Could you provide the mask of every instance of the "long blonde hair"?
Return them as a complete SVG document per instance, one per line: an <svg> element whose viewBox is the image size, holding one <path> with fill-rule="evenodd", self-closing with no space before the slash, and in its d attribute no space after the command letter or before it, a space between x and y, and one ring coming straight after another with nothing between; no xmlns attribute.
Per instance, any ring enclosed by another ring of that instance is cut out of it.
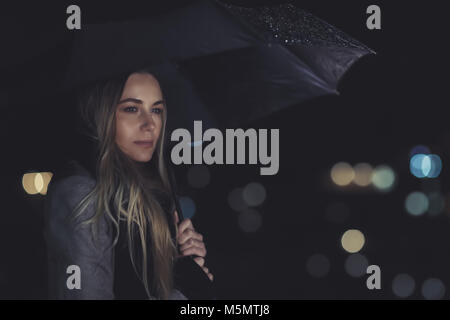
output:
<svg viewBox="0 0 450 320"><path fill-rule="evenodd" d="M174 278L173 271L177 248L176 237L170 234L171 211L167 217L163 208L156 198L156 192L161 190L171 195L171 188L164 159L164 152L165 131L167 119L167 107L163 114L163 123L159 140L156 145L155 152L151 160L143 166L139 165L123 153L115 142L116 129L115 124L116 107L120 98L127 79L130 73L119 77L98 83L80 97L79 104L80 115L91 137L96 143L96 184L93 190L80 202L75 210L75 216L80 215L92 202L96 203L95 215L83 224L92 224L92 232L95 240L98 230L98 223L105 213L115 227L116 233L112 247L118 243L120 228L119 224L121 220L126 220L129 252L133 268L143 283L149 299L168 299L174 285ZM136 253L136 244L140 244L142 256L138 264ZM152 262L152 270L150 279L147 271L149 264L149 257ZM144 169L148 173L152 173L152 179L142 173ZM152 73L146 70L141 70L137 73ZM150 235L150 251L147 240ZM140 264L141 272L137 271ZM135 233L139 236L137 240Z"/></svg>

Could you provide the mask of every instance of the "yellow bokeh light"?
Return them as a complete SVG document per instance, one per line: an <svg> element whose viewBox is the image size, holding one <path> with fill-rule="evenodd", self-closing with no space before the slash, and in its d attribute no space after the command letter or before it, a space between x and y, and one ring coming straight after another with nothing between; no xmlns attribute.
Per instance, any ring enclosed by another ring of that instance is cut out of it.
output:
<svg viewBox="0 0 450 320"><path fill-rule="evenodd" d="M372 181L372 178L373 170L371 165L366 163L360 163L356 165L355 166L354 168L355 172L354 183L358 185L358 186L362 186L364 187L370 185Z"/></svg>
<svg viewBox="0 0 450 320"><path fill-rule="evenodd" d="M351 229L346 231L343 235L341 239L341 242L343 249L350 253L355 253L360 251L363 247L365 243L365 238L362 232L358 230L355 229Z"/></svg>
<svg viewBox="0 0 450 320"><path fill-rule="evenodd" d="M50 172L41 172L43 173L35 172L30 173L23 174L22 181L22 185L24 189L28 194L32 195L40 193L40 194L45 195L47 192L48 185L51 179L53 174Z"/></svg>
<svg viewBox="0 0 450 320"><path fill-rule="evenodd" d="M355 173L351 165L347 163L343 162L342 162L335 164L331 170L331 178L336 185L341 186L345 186L350 184L354 178L355 177Z"/></svg>

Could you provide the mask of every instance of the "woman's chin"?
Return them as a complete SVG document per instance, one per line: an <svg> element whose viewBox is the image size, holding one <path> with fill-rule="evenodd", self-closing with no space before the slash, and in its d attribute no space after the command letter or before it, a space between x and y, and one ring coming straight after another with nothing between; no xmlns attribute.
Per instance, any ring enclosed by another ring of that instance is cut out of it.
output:
<svg viewBox="0 0 450 320"><path fill-rule="evenodd" d="M152 158L152 154L148 155L139 155L135 157L133 157L133 161L134 160L137 162L146 163L144 162L149 162Z"/></svg>

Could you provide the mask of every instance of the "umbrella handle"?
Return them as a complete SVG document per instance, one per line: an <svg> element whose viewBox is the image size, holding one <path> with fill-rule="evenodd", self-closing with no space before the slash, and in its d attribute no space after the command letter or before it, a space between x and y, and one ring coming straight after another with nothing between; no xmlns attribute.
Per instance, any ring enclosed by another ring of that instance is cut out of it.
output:
<svg viewBox="0 0 450 320"><path fill-rule="evenodd" d="M183 214L177 193L177 188L176 181L173 168L169 164L167 167L170 185L173 199L175 203L175 207L178 214L179 222L183 221L185 219ZM193 258L198 257L196 254L191 254L193 255L188 255Z"/></svg>
<svg viewBox="0 0 450 320"><path fill-rule="evenodd" d="M176 283L178 283L181 290L189 299L208 299L216 300L217 296L215 287L208 277L200 267L193 259L198 255L191 255L187 256L183 256L178 258L174 266ZM177 194L177 186L173 168L169 162L166 162L167 166L168 176L172 195L180 222L184 220L184 218Z"/></svg>
<svg viewBox="0 0 450 320"><path fill-rule="evenodd" d="M176 210L178 214L178 217L180 222L184 220L184 216L181 207L177 193L177 189L176 182L174 174L173 169L170 164L169 166L168 164L167 168L171 192L172 192L172 196L174 201Z"/></svg>

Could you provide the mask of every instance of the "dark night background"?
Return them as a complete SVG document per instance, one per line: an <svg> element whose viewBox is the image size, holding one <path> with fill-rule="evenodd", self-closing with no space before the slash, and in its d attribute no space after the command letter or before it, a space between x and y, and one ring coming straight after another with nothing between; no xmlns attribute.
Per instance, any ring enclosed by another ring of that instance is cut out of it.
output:
<svg viewBox="0 0 450 320"><path fill-rule="evenodd" d="M189 186L186 176L190 165L177 167L177 175L182 193L195 201L197 209L193 219L194 225L204 236L208 252L206 260L215 277L220 299L398 299L391 288L395 275L406 273L415 280L415 288L409 299L423 299L422 286L427 279L438 278L446 288L443 298L450 298L450 260L449 256L450 200L449 170L450 132L447 124L446 81L441 80L448 69L444 10L436 2L384 1L295 1L293 2L374 49L378 55L362 58L345 76L339 87L340 96L325 97L289 108L253 123L248 128L280 128L280 167L277 176L259 176L259 165L209 166L210 182L207 187L198 189ZM1 4L0 103L0 131L2 139L1 165L0 280L0 299L46 299L46 255L42 233L43 195L28 195L21 186L22 174L32 171L50 171L63 158L71 126L70 112L65 111L65 102L40 97L53 94L51 85L38 92L32 84L43 81L50 83L56 80L38 72L45 63L62 73L67 62L67 52L73 32L65 29L66 6L78 3L82 12L82 23L96 23L149 17L172 9L191 1L164 1L119 2L99 1L50 4L41 1L29 3ZM396 172L396 184L392 191L383 193L369 187L334 187L330 178L330 168L341 160L353 164L365 162L375 166L387 164ZM344 266L349 253L342 249L340 238L347 229L360 229L367 240L359 253L381 268L381 290L367 290L365 274L360 277L349 276ZM256 181L265 187L266 200L255 208L261 216L261 226L256 232L244 233L238 225L238 214L228 204L228 195L234 188L245 186ZM409 170L410 150L417 145L425 145L442 159L442 171L438 178L425 180L414 177ZM431 190L442 192L446 205L440 214L413 216L405 211L405 199L411 191ZM325 255L330 269L320 278L310 275L306 267L310 257L316 254ZM372 4L380 5L382 14L382 30L366 29L366 8ZM327 219L327 208L335 203L347 209L347 216L335 223ZM254 6L275 1L228 1L235 4Z"/></svg>

